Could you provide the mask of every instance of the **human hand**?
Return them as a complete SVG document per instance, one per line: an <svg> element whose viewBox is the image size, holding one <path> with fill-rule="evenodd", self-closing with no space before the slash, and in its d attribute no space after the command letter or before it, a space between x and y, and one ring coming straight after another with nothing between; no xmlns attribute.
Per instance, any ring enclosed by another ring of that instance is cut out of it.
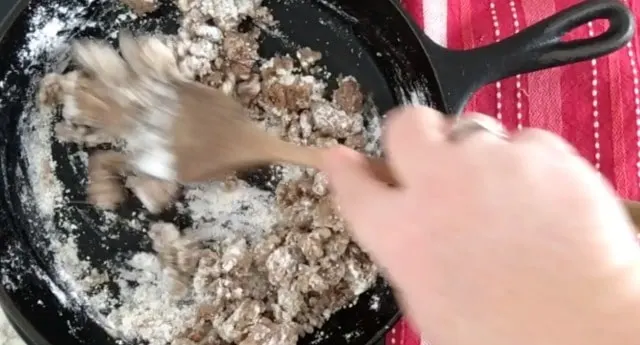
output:
<svg viewBox="0 0 640 345"><path fill-rule="evenodd" d="M342 147L327 153L325 167L338 206L351 227L354 237L386 273L407 312L429 343L436 345L511 345L515 344L538 345L619 345L637 343L636 323L640 318L640 253L631 224L609 184L562 139L542 130L528 129L504 139L485 131L475 131L456 143L447 140L451 125L436 111L421 107L398 109L390 115L383 140L387 160L401 186L393 189L371 177L363 156ZM470 114L482 120L495 121L478 114Z"/></svg>

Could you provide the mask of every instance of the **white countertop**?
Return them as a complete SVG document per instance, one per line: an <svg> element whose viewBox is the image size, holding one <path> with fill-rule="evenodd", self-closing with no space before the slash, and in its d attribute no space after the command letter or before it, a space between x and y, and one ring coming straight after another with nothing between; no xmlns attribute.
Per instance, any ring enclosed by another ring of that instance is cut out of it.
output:
<svg viewBox="0 0 640 345"><path fill-rule="evenodd" d="M25 344L9 323L4 313L0 309L0 345L25 345Z"/></svg>

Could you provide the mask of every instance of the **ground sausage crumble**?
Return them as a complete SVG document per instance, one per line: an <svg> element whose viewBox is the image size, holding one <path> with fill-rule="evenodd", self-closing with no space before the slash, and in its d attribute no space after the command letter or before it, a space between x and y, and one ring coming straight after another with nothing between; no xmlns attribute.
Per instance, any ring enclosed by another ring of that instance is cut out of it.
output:
<svg viewBox="0 0 640 345"><path fill-rule="evenodd" d="M197 296L196 321L185 325L182 333L172 343L176 345L213 345L228 344L251 345L294 345L301 336L321 326L336 311L352 303L357 296L373 285L378 272L367 256L351 239L330 198L325 174L314 170L288 167L297 173L276 185L275 197L281 220L260 240L253 243L242 237L232 237L220 242L203 242L189 236L189 229L179 229L172 223L154 223L149 230L154 249L174 283L171 288L177 299ZM363 115L366 99L356 79L349 76L339 78L337 87L327 100L325 83L310 72L322 58L321 53L303 47L293 56L283 55L264 60L258 54L259 30L238 31L238 24L248 17L263 25L273 25L269 11L252 0L224 0L235 6L235 11L213 11L213 0L182 0L177 2L184 15L179 33L165 42L175 53L181 73L202 83L220 89L239 100L247 109L248 116L268 130L286 140L303 145L325 147L342 143L358 150L364 150L367 143ZM82 114L65 114L65 96L72 93L79 71L63 75L48 75L43 80L38 97L42 106L63 105L63 120L56 125L56 136L60 141L73 142L92 147L105 143L112 144L113 149L93 152L88 165L89 178L94 182L88 192L91 203L101 208L114 210L125 197L128 188L152 214L162 212L180 193L179 185L134 174L123 165L118 147L126 144L116 143L110 135L90 126ZM155 1L122 0L140 13L155 10ZM229 189L244 181L230 177L226 182Z"/></svg>

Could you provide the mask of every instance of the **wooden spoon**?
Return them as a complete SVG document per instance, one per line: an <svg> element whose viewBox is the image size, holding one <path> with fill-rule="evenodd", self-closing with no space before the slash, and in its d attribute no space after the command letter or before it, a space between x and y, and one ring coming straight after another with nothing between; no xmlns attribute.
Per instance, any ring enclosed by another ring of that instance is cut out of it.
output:
<svg viewBox="0 0 640 345"><path fill-rule="evenodd" d="M180 98L187 113L181 114L187 119L176 124L175 138L181 139L175 143L179 179L183 181L201 181L213 178L222 170L231 171L276 162L283 162L317 168L321 168L321 149L296 145L280 139L257 127L246 115L242 106L233 99L216 90L194 83L186 83L180 89ZM398 183L382 158L368 158L372 174L381 180L393 185ZM636 227L640 229L640 202L623 200L623 204ZM218 109L212 115L207 109Z"/></svg>
<svg viewBox="0 0 640 345"><path fill-rule="evenodd" d="M636 227L636 231L640 233L640 202L622 199L623 203L626 210L632 222L635 226Z"/></svg>
<svg viewBox="0 0 640 345"><path fill-rule="evenodd" d="M99 87L91 89L100 94L102 104L105 109L118 109L116 121L103 121L105 126L115 122L130 146L130 163L141 172L160 179L177 181L183 183L208 181L225 175L230 172L277 162L322 168L321 149L295 145L269 134L250 120L241 104L220 91L184 78L178 69L173 53L157 39L150 37L137 39L127 32L122 32L119 44L124 60L108 43L88 40L75 43L74 50L76 60L93 79L95 84L110 92L99 92ZM383 159L368 158L371 171L375 177L392 185L398 185ZM633 223L640 227L640 202L622 200ZM125 116L126 123L122 126L121 116Z"/></svg>
<svg viewBox="0 0 640 345"><path fill-rule="evenodd" d="M320 169L322 165L321 148L301 146L282 140L260 128L246 115L246 111L237 101L217 90L197 83L186 82L179 85L178 90L181 111L180 120L174 124L174 153L176 160L177 179L182 182L194 182L210 180L224 173L277 162L306 166ZM377 158L368 158L372 174L381 180L391 184L397 184L384 161ZM216 109L213 113L209 109Z"/></svg>

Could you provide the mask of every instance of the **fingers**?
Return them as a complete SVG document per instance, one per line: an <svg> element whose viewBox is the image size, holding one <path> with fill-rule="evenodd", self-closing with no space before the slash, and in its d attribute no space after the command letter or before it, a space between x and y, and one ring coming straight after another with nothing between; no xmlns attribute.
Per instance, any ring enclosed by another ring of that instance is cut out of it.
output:
<svg viewBox="0 0 640 345"><path fill-rule="evenodd" d="M472 112L463 115L463 119L470 120L459 123L473 125L475 123L481 126L484 130L475 130L472 128L465 130L464 125L454 129L451 134L457 134L457 137L461 137L459 145L466 146L483 146L489 143L497 143L506 144L505 139L510 139L507 141L518 146L524 146L535 147L539 149L543 148L552 153L561 153L565 154L578 155L578 151L561 137L551 132L542 129L534 128L528 128L518 132L508 135L502 124L495 118L479 113ZM456 143L456 136L450 134L450 139Z"/></svg>
<svg viewBox="0 0 640 345"><path fill-rule="evenodd" d="M328 150L324 156L324 170L328 177L335 202L339 207L341 215L347 220L358 237L367 236L361 233L367 230L380 228L379 221L377 215L381 216L385 214L386 205L392 204L397 192L375 177L370 170L370 165L365 156L345 147L337 147Z"/></svg>
<svg viewBox="0 0 640 345"><path fill-rule="evenodd" d="M443 114L433 109L426 107L404 107L390 113L388 118L383 142L390 167L400 184L404 181L414 181L425 176L424 168L428 166L422 160L436 162L441 162L451 154L452 150L447 149L452 146L462 147L471 154L475 152L484 152L488 146L503 145L507 143L505 139L507 133L501 123L492 117L478 113L466 113L463 118L458 120L445 118ZM419 149L419 156L415 153Z"/></svg>
<svg viewBox="0 0 640 345"><path fill-rule="evenodd" d="M561 137L548 131L536 128L527 128L511 136L510 141L515 144L521 146L535 146L541 148L545 148L554 153L560 153L574 155L578 155L577 150Z"/></svg>
<svg viewBox="0 0 640 345"><path fill-rule="evenodd" d="M410 181L424 174L419 168L421 162L417 162L415 158L427 160L437 160L436 156L439 149L447 144L447 135L450 125L441 113L433 109L426 107L411 106L399 108L389 113L386 122L382 140L385 150L385 154L394 175L399 182Z"/></svg>
<svg viewBox="0 0 640 345"><path fill-rule="evenodd" d="M564 170L571 169L579 172L585 176L589 176L594 179L594 183L601 183L606 180L601 175L592 165L589 161L582 156L571 144L561 137L551 132L535 128L528 128L513 136L511 141L516 149L521 151L528 156L536 156L544 159L557 161L558 164L562 164Z"/></svg>

